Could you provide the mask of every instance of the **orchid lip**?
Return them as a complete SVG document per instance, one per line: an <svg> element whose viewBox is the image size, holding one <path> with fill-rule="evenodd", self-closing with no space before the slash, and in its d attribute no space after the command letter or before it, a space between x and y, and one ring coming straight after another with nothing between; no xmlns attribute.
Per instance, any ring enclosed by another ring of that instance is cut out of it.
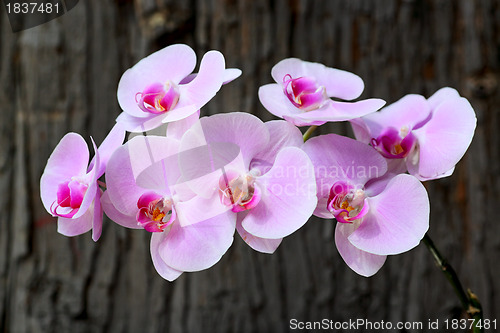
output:
<svg viewBox="0 0 500 333"><path fill-rule="evenodd" d="M241 175L238 173L230 170L220 177L219 182L219 194L221 203L227 206L231 206L231 210L234 212L239 212L251 209L259 203L261 196L261 192L259 188L255 183L255 178L256 172L251 172L245 175Z"/></svg>
<svg viewBox="0 0 500 333"><path fill-rule="evenodd" d="M55 201L51 204L50 211L53 215L66 218L72 218L78 211L83 201L85 195L88 188L88 185L72 176L71 180L59 184L57 192L57 197ZM57 210L63 207L63 211Z"/></svg>
<svg viewBox="0 0 500 333"><path fill-rule="evenodd" d="M414 148L416 144L416 138L408 127L404 126L399 131L393 127L389 127L376 138L372 138L371 145L383 156L389 159L399 159L407 157Z"/></svg>
<svg viewBox="0 0 500 333"><path fill-rule="evenodd" d="M291 103L296 107L306 112L318 109L325 105L325 104L329 99L326 93L326 89L324 86L318 85L314 79L307 77L292 78L290 74L287 74L283 79L283 91Z"/></svg>
<svg viewBox="0 0 500 333"><path fill-rule="evenodd" d="M355 188L351 185L344 182L336 182L331 188L327 204L327 208L334 216L339 223L352 223L363 218L368 211L368 206L365 201L366 196L364 190Z"/></svg>
<svg viewBox="0 0 500 333"><path fill-rule="evenodd" d="M180 97L178 86L174 83L168 80L165 84L157 83L152 84L147 87L143 91L136 94L136 102L140 109L145 112L155 114L160 114L174 109L178 102Z"/></svg>
<svg viewBox="0 0 500 333"><path fill-rule="evenodd" d="M176 214L171 198L165 198L153 192L145 192L138 200L137 205L139 209L137 213L136 218L138 225L143 227L146 231L153 232L163 232L176 220Z"/></svg>

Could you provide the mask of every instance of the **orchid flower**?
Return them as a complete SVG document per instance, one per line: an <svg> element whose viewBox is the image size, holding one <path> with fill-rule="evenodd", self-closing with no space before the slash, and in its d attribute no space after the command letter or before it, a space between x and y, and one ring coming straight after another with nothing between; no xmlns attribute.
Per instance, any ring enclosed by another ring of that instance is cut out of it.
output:
<svg viewBox="0 0 500 333"><path fill-rule="evenodd" d="M309 156L315 168L318 202L314 215L325 219L335 218L337 222L335 233L335 242L340 254L349 267L359 274L365 276L372 276L383 266L387 256L405 252L417 246L427 231L429 224L429 201L425 187L414 177L406 174L396 175L386 174L387 165L383 157L370 147L358 141L333 134L329 134L312 138L304 144L303 149Z"/></svg>
<svg viewBox="0 0 500 333"><path fill-rule="evenodd" d="M207 198L216 196L222 205L237 215L237 230L245 241L253 248L262 252L273 253L283 238L296 231L306 223L316 206L316 189L312 165L306 154L299 148L303 142L299 129L284 121L272 122L266 125L255 116L245 113L230 113L201 118L199 126L191 129L182 137L181 146L192 147L207 145L213 147L210 163L219 156L226 155L223 172L206 177L199 181L190 183L191 188L198 196ZM206 174L198 170L210 164L199 158L200 154L194 154L181 163L181 170L192 174L185 177L193 179L192 173ZM234 153L229 157L230 145L237 147ZM217 148L217 142L226 144Z"/></svg>
<svg viewBox="0 0 500 333"><path fill-rule="evenodd" d="M143 59L124 73L119 82L117 95L119 103L124 112L117 118L117 122L123 123L128 132L144 132L157 127L164 123L169 123L183 119L195 113L217 93L223 84L231 81L241 74L240 69L225 69L225 61L223 55L217 51L210 51L205 54L201 62L199 73L191 74L196 64L196 56L194 52L189 46L182 44L175 44L167 47L154 53Z"/></svg>
<svg viewBox="0 0 500 333"><path fill-rule="evenodd" d="M346 100L351 100L359 97L365 87L361 77L349 72L327 67L321 64L304 61L294 58L289 58L281 61L272 68L271 74L276 83L262 86L259 90L259 98L264 107L275 116L282 118L298 126L321 125L327 122L348 120L360 117L376 111L384 105L385 101L378 99L369 99L356 102L348 102L334 101L330 97Z"/></svg>
<svg viewBox="0 0 500 333"><path fill-rule="evenodd" d="M458 92L451 88L442 88L427 100L421 95L409 95L375 113L351 121L357 140L370 144L383 156L387 159L395 173L408 172L421 180L427 180L445 177L452 174L455 166L465 153L471 142L476 126L476 118L473 108L465 98L459 96Z"/></svg>
<svg viewBox="0 0 500 333"><path fill-rule="evenodd" d="M128 228L143 229L152 233L150 249L154 266L161 276L170 281L174 280L183 272L199 271L208 268L217 263L232 243L235 229L235 214L228 214L223 210L211 217L195 216L196 221L186 221L188 214L183 213L183 209L190 210L197 209L189 201L181 203L174 186L180 174L178 167L179 144L176 140L164 137L150 136L137 136L115 151L109 162L107 173L107 188L102 200L105 213L115 222Z"/></svg>
<svg viewBox="0 0 500 333"><path fill-rule="evenodd" d="M67 236L74 236L82 234L92 229L92 237L95 242L99 239L102 229L102 211L100 202L101 192L97 183L98 179L103 175L109 158L114 151L123 141L126 132L118 123L111 131L98 150L93 140L95 155L89 166L89 152L85 140L79 135L75 133L68 133L63 137L50 156L40 181L40 191L43 204L46 210L58 219L58 232Z"/></svg>

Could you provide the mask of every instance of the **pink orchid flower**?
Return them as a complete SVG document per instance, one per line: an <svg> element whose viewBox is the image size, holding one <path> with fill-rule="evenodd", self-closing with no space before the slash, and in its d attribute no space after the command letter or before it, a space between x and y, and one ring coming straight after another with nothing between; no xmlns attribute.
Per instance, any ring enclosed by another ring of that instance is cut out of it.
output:
<svg viewBox="0 0 500 333"><path fill-rule="evenodd" d="M380 99L369 99L356 102L346 102L334 101L330 97L346 100L351 100L359 97L364 88L364 83L359 76L346 71L327 67L321 64L304 61L294 58L289 58L281 61L272 68L272 77L278 83L265 85L259 88L259 99L267 110L276 116L291 122L297 126L321 125L327 122L348 120L360 117L380 109L386 102Z"/></svg>
<svg viewBox="0 0 500 333"><path fill-rule="evenodd" d="M143 229L152 233L150 248L153 263L158 273L167 280L173 281L184 272L190 272L204 270L217 263L232 243L235 229L235 215L222 210L211 216L194 214L191 212L205 208L195 206L200 202L191 203L188 196L187 202L180 202L182 194L177 194L175 185L180 175L178 164L179 143L173 139L156 136L137 136L115 151L109 162L107 172L107 189L104 193L102 201L105 213L115 222L128 228ZM190 216L194 216L194 222Z"/></svg>
<svg viewBox="0 0 500 333"><path fill-rule="evenodd" d="M451 88L442 88L427 100L421 95L409 95L375 113L351 121L357 140L370 144L383 156L387 159L392 171L398 173L407 171L421 180L427 180L445 177L452 174L455 166L465 153L472 140L476 125L476 118L473 108L465 98L459 96L458 92Z"/></svg>
<svg viewBox="0 0 500 333"><path fill-rule="evenodd" d="M225 69L225 61L223 55L217 51L210 51L205 54L201 62L199 73L191 74L196 64L196 56L194 52L189 46L182 44L178 44L169 46L150 55L125 72L119 82L117 95L119 103L124 112L117 118L117 122L123 123L128 132L145 132L161 125L183 119L195 113L217 93L223 84L231 81L241 74L240 69Z"/></svg>
<svg viewBox="0 0 500 333"><path fill-rule="evenodd" d="M112 153L123 141L126 131L117 123L97 150L93 140L95 155L89 166L89 152L85 140L79 135L75 133L68 133L63 137L50 156L40 181L40 191L43 204L46 210L58 219L58 232L67 236L76 236L87 232L92 229L92 237L95 242L99 239L102 231L102 211L100 202L101 192L97 183L98 179L103 175L109 158Z"/></svg>
<svg viewBox="0 0 500 333"><path fill-rule="evenodd" d="M210 175L199 182L190 182L191 189L201 197L216 197L220 204L237 215L237 229L242 238L253 248L261 252L273 253L283 238L296 231L306 223L316 206L316 189L313 167L307 155L299 148L302 144L302 135L296 127L284 121L278 121L265 124L256 117L246 113L230 113L201 118L199 126L189 130L182 139L181 145L193 147L198 144L215 146L218 142L227 144L212 151L211 156L215 157L224 155L232 144L237 148L232 158L227 158L222 173ZM210 163L200 160L199 154L188 157L182 164L181 170L202 174L199 169ZM195 178L191 174L185 178Z"/></svg>
<svg viewBox="0 0 500 333"><path fill-rule="evenodd" d="M335 243L340 254L349 267L359 274L365 276L370 276L376 273L384 264L387 255L399 254L408 251L418 245L428 229L430 206L426 190L415 177L405 174L396 175L386 174L387 165L383 157L370 147L358 141L333 134L329 134L312 138L304 144L303 149L309 156L315 168L318 202L314 215L327 219L334 218L338 221L335 232Z"/></svg>

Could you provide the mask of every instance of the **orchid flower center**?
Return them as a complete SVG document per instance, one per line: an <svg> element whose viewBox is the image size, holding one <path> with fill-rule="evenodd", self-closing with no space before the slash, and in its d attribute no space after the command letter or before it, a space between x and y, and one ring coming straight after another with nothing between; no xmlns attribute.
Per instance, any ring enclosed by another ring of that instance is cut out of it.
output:
<svg viewBox="0 0 500 333"><path fill-rule="evenodd" d="M383 156L390 159L396 159L405 158L412 150L416 144L416 138L407 126L403 126L399 131L392 127L387 128L385 131L380 134L378 138L372 138L371 143L374 148Z"/></svg>
<svg viewBox="0 0 500 333"><path fill-rule="evenodd" d="M57 195L57 199L52 203L50 210L52 214L61 217L68 218L72 218L76 214L82 203L86 192L89 186L84 182L76 177L72 177L71 180L62 183L58 185Z"/></svg>
<svg viewBox="0 0 500 333"><path fill-rule="evenodd" d="M366 195L362 189L356 189L351 185L344 182L336 182L331 188L327 204L327 208L334 216L339 223L351 223L362 218L368 211L368 206L365 202Z"/></svg>
<svg viewBox="0 0 500 333"><path fill-rule="evenodd" d="M314 79L307 77L292 78L290 74L287 74L283 79L283 89L285 94L294 106L306 112L321 108L328 100L325 87L317 84L317 83Z"/></svg>
<svg viewBox="0 0 500 333"><path fill-rule="evenodd" d="M139 209L136 216L137 221L139 226L141 226L146 230L150 232L162 232L173 223L176 218L175 212L171 198L165 198L153 192L146 192L138 200L137 205Z"/></svg>
<svg viewBox="0 0 500 333"><path fill-rule="evenodd" d="M180 95L178 87L175 83L168 81L165 84L155 83L148 86L143 91L136 94L136 102L141 110L148 113L158 114L172 110L178 103Z"/></svg>
<svg viewBox="0 0 500 333"><path fill-rule="evenodd" d="M241 175L235 172L230 171L224 173L219 180L219 194L222 205L230 206L233 212L238 212L250 209L256 206L260 200L261 196L260 190L255 183L255 176L253 172Z"/></svg>

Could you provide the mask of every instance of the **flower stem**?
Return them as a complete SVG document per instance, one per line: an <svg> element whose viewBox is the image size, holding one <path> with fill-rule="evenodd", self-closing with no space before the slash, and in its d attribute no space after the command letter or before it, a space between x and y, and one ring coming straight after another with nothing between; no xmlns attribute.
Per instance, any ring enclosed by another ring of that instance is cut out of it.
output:
<svg viewBox="0 0 500 333"><path fill-rule="evenodd" d="M309 139L312 134L316 129L319 126L313 125L311 126L310 126L304 134L303 137L303 141L305 142Z"/></svg>
<svg viewBox="0 0 500 333"><path fill-rule="evenodd" d="M473 332L483 332L482 325L483 325L482 310L480 302L476 295L469 290L466 293L454 269L441 254L428 234L426 234L422 240L433 256L436 263L451 284L461 303L463 308L472 319L474 319Z"/></svg>

